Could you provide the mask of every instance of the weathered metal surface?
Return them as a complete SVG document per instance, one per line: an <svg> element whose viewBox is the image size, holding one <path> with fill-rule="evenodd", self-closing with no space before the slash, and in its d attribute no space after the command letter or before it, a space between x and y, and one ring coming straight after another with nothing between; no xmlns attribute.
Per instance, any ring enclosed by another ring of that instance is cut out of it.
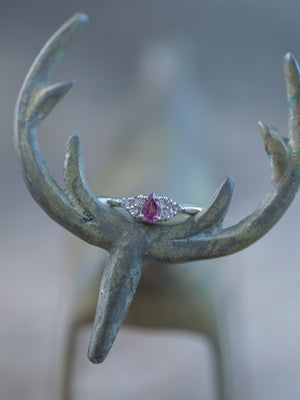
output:
<svg viewBox="0 0 300 400"><path fill-rule="evenodd" d="M284 69L289 107L289 137L283 137L272 128L259 124L272 169L272 188L254 212L235 225L224 229L222 223L228 209L233 190L233 183L231 179L226 180L206 208L196 215L153 225L140 222L121 210L101 204L88 188L84 175L79 136L72 136L68 143L65 161L65 174L66 188L61 188L50 175L46 164L39 151L37 137L37 128L43 119L70 88L73 82L51 84L51 73L76 35L87 23L87 16L78 13L66 22L48 41L35 60L25 80L17 102L15 120L15 141L23 170L23 176L30 193L51 218L82 239L91 244L109 250L110 256L101 283L95 319L88 354L90 361L97 363L102 362L108 353L120 327L135 293L143 270L149 265L178 263L224 256L242 250L263 236L279 219L289 206L297 191L300 179L300 81L298 67L292 55L287 53L284 60Z"/></svg>

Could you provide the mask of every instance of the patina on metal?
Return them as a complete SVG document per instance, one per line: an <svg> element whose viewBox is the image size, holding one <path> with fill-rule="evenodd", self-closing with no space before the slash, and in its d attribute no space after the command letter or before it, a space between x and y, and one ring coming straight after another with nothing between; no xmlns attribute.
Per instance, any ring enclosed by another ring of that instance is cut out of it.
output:
<svg viewBox="0 0 300 400"><path fill-rule="evenodd" d="M268 232L284 213L296 194L300 180L300 82L298 65L290 53L284 57L284 70L289 108L289 137L283 137L272 128L259 123L260 128L272 169L272 188L254 212L235 225L224 229L222 223L228 209L233 190L233 183L231 179L226 180L203 211L183 219L154 224L141 223L120 209L108 206L99 202L89 189L85 180L79 136L71 136L67 146L64 168L66 187L62 189L50 175L46 164L39 150L37 138L37 128L43 119L72 86L73 82L51 83L52 72L71 42L87 23L87 16L78 12L62 26L48 41L35 60L25 80L17 102L15 118L15 142L23 170L24 181L33 197L50 217L80 238L93 245L106 249L110 255L102 278L97 307L88 353L89 360L97 364L104 360L111 347L135 293L143 270L149 265L179 263L224 256L241 250L250 245Z"/></svg>

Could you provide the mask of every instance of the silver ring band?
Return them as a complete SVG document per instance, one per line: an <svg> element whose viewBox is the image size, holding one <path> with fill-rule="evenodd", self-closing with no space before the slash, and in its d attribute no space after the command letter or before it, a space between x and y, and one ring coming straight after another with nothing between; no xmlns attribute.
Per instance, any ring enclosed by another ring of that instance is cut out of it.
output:
<svg viewBox="0 0 300 400"><path fill-rule="evenodd" d="M181 205L169 198L164 196L158 196L154 193L152 193L148 196L144 195L138 195L133 197L125 198L101 197L97 197L97 200L103 204L113 207L120 207L126 210L131 215L140 221L152 224L157 222L169 220L179 213L184 213L190 215L194 215L202 211L202 208L188 205Z"/></svg>

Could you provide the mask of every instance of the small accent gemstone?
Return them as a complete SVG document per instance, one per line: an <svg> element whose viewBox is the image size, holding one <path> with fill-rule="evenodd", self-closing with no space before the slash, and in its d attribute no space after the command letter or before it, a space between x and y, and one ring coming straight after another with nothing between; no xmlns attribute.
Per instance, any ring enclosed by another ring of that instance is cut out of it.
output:
<svg viewBox="0 0 300 400"><path fill-rule="evenodd" d="M180 213L182 211L182 207L177 203L176 202L173 206L174 215L175 214Z"/></svg>
<svg viewBox="0 0 300 400"><path fill-rule="evenodd" d="M124 198L121 200L121 204L123 208L128 209L130 208L131 202L130 198Z"/></svg>
<svg viewBox="0 0 300 400"><path fill-rule="evenodd" d="M141 211L143 220L148 223L155 223L161 215L161 208L160 203L155 193L151 193L148 197L144 202Z"/></svg>

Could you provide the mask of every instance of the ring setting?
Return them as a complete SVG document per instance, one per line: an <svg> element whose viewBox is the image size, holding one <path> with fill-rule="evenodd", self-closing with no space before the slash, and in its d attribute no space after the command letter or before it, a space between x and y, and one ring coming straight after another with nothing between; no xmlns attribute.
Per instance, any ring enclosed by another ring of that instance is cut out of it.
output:
<svg viewBox="0 0 300 400"><path fill-rule="evenodd" d="M202 211L203 208L186 206L181 205L166 196L158 196L153 192L148 196L142 194L126 198L104 198L98 197L98 201L104 202L112 207L120 207L124 209L132 216L138 220L150 224L154 224L158 222L168 221L179 213L184 213L192 215Z"/></svg>

